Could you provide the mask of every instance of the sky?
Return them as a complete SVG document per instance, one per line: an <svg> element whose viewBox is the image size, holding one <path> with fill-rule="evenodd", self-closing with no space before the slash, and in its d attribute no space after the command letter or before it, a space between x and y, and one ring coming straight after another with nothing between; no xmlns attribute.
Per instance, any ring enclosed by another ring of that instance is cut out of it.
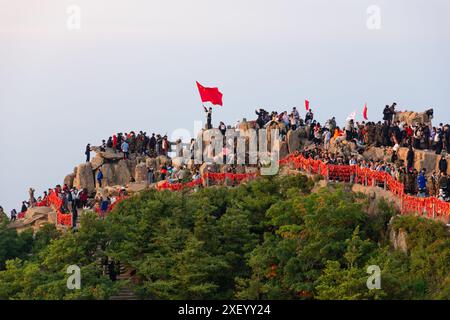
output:
<svg viewBox="0 0 450 320"><path fill-rule="evenodd" d="M114 133L140 130L177 136L183 129L193 133L195 121L205 121L195 81L207 86L218 86L223 93L224 105L213 110L213 125L221 120L231 125L244 117L253 120L255 107L283 111L295 107L303 111L305 98L309 100L316 117L322 122L334 115L341 124L351 112L357 110L357 120L361 120L363 105L367 102L370 120L380 120L383 106L397 101L398 109L422 111L433 107L435 111L435 122L449 122L450 80L450 1L446 0L221 0L70 0L0 0L0 204L8 213L12 208L20 209L21 201L27 199L27 189L33 186L37 195L61 182L83 160L86 143L97 145Z"/></svg>

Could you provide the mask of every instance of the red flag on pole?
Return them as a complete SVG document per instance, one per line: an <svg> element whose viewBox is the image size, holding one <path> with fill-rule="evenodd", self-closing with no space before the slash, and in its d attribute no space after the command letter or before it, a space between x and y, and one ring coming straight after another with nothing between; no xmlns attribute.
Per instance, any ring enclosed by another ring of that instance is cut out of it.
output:
<svg viewBox="0 0 450 320"><path fill-rule="evenodd" d="M309 104L310 102L309 101L305 99L305 107L306 111L309 111Z"/></svg>
<svg viewBox="0 0 450 320"><path fill-rule="evenodd" d="M199 92L202 102L210 102L215 105L219 105L222 106L222 94L217 87L211 88L205 87L201 85L198 81L196 81Z"/></svg>
<svg viewBox="0 0 450 320"><path fill-rule="evenodd" d="M368 116L367 114L368 110L366 102L364 106L363 116L365 120L368 120Z"/></svg>

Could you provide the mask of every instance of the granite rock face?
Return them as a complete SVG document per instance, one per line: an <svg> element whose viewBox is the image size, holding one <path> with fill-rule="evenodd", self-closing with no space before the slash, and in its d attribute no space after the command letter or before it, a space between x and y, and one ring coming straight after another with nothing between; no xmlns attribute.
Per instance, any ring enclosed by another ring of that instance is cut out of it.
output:
<svg viewBox="0 0 450 320"><path fill-rule="evenodd" d="M94 176L92 166L90 162L86 162L88 163L83 163L77 166L77 173L74 179L74 186L78 189L82 189L86 188L87 189L89 193L91 193L95 191L95 187Z"/></svg>

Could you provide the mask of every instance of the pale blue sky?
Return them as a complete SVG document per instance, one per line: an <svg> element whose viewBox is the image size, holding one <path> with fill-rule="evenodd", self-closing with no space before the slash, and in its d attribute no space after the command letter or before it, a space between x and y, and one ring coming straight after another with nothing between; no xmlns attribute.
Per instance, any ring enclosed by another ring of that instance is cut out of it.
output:
<svg viewBox="0 0 450 320"><path fill-rule="evenodd" d="M376 120L385 104L396 101L401 109L423 110L433 106L438 121L449 122L450 80L450 1L444 0L327 0L271 0L194 0L128 1L100 0L0 0L0 180L0 203L8 212L26 198L29 185L41 191L58 183L84 159L84 148L87 142L98 144L101 140L118 131L140 130L169 133L178 128L193 130L194 120L204 120L195 80L207 86L219 86L224 95L224 106L213 115L214 124L221 120L231 124L241 117L253 118L253 110L259 106L269 109L287 110L294 106L303 109L303 99L308 98L317 117L323 121L334 114L341 123L356 108L360 114L363 105L367 100L370 116ZM66 28L67 8L71 3L81 7L81 30L70 31ZM381 10L381 30L370 30L366 27L367 7L377 5Z"/></svg>

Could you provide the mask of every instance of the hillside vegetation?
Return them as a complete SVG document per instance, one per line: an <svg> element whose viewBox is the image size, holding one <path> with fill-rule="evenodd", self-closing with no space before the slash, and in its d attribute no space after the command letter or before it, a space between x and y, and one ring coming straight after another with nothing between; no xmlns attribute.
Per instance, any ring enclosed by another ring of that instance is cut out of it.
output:
<svg viewBox="0 0 450 320"><path fill-rule="evenodd" d="M447 230L443 224L416 217L396 217L389 226L390 218L397 213L386 203L379 204L377 215L368 215L363 209L369 206L367 197L339 188L326 188L311 193L314 183L303 175L262 178L234 188L212 187L196 191L170 192L147 191L121 202L105 219L99 220L93 212L83 215L80 230L62 234L50 224L33 236L31 232L17 233L4 225L0 226L0 299L105 299L118 291L122 281L113 282L103 274L99 262L107 256L135 270L139 283L133 285L140 298L157 299L450 299L450 243ZM408 252L392 250L388 239L388 228L407 232ZM80 290L66 289L67 269L68 265L77 265L81 267L82 285ZM366 271L369 265L378 265L381 270L381 290L368 290L365 284L369 275Z"/></svg>

